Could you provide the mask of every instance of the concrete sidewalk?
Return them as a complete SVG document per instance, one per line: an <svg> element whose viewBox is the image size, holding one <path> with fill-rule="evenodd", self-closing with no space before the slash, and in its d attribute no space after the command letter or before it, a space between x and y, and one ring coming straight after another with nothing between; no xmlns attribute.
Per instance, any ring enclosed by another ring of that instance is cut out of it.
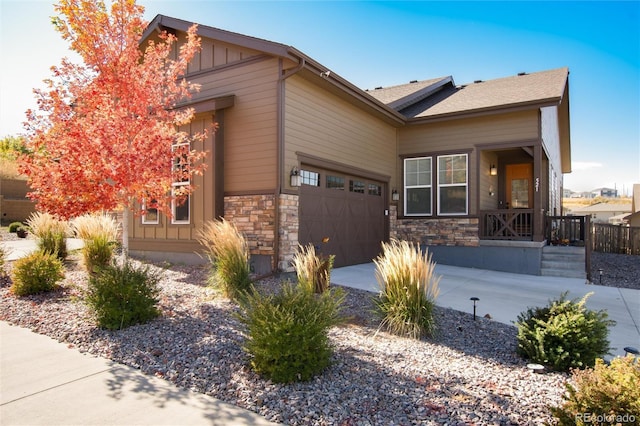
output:
<svg viewBox="0 0 640 426"><path fill-rule="evenodd" d="M531 307L547 306L549 300L558 298L562 292L568 291L568 299L579 298L590 292L594 293L587 301L586 307L593 310L606 309L610 319L616 320L616 325L610 328L609 339L613 355L625 355L623 347L630 346L640 348L640 290L636 290L592 285L587 285L583 279L578 279L525 275L442 265L436 265L436 274L441 275L440 290L436 305L470 313L473 313L473 304L469 297L478 297L477 308L477 316L491 315L493 320L512 325L520 313ZM331 276L331 283L379 293L379 287L375 277L375 264L370 263L333 269Z"/></svg>
<svg viewBox="0 0 640 426"><path fill-rule="evenodd" d="M0 246L6 251L6 261L13 261L26 255L36 250L37 248L37 240L30 238L25 238L16 240L0 241ZM67 246L67 251L69 252L83 247L83 242L81 239L73 238L66 238Z"/></svg>
<svg viewBox="0 0 640 426"><path fill-rule="evenodd" d="M259 415L205 395L176 387L164 380L143 374L138 370L103 359L82 354L46 336L36 334L28 330L0 322L1 349L0 360L0 424L6 425L272 425Z"/></svg>

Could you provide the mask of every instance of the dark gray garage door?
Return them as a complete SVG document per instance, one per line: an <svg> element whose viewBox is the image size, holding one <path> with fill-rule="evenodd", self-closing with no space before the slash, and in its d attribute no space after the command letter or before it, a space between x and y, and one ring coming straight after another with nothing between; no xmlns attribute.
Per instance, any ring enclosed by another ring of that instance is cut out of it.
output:
<svg viewBox="0 0 640 426"><path fill-rule="evenodd" d="M369 262L381 252L380 242L387 239L385 205L386 183L335 172L304 167L301 171L302 185L300 189L299 232L299 240L302 245L313 243L322 254L335 254L335 267Z"/></svg>

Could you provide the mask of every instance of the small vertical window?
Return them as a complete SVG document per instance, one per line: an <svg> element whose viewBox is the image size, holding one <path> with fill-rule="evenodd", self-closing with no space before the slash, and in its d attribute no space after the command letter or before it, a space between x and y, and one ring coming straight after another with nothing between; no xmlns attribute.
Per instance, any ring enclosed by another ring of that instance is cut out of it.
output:
<svg viewBox="0 0 640 426"><path fill-rule="evenodd" d="M177 195L174 191L174 198L172 202L172 211L173 215L172 222L174 224L190 224L190 195Z"/></svg>
<svg viewBox="0 0 640 426"><path fill-rule="evenodd" d="M406 216L428 215L432 214L432 157L421 157L419 158L409 158L404 160L404 192L404 210Z"/></svg>
<svg viewBox="0 0 640 426"><path fill-rule="evenodd" d="M158 209L154 207L156 200L152 200L148 203L144 202L142 206L142 209L144 212L142 216L142 224L148 224L150 225L159 224L159 214Z"/></svg>
<svg viewBox="0 0 640 426"><path fill-rule="evenodd" d="M190 145L187 141L187 143L174 144L173 149L175 154L173 167L174 177L174 181L172 185L172 224L190 224L190 198L186 190L190 184L190 178L188 172L189 167L186 152L190 149Z"/></svg>

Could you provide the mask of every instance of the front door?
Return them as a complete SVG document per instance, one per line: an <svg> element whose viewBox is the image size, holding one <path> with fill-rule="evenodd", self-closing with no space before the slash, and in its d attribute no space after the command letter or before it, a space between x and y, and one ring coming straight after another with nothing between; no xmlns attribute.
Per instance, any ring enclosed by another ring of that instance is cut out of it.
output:
<svg viewBox="0 0 640 426"><path fill-rule="evenodd" d="M509 208L521 208L526 209L533 208L533 165L530 163L525 163L521 164L516 164L506 165L506 198Z"/></svg>

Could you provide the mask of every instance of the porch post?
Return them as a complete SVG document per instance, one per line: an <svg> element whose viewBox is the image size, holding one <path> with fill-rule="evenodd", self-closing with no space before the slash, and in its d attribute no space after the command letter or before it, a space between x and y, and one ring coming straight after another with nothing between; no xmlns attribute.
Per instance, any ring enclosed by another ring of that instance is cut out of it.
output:
<svg viewBox="0 0 640 426"><path fill-rule="evenodd" d="M533 241L536 241L540 242L544 240L544 219L543 198L544 189L547 185L543 181L542 164L543 150L540 142L533 147L533 155L534 159L533 170L534 187L533 214L534 225L533 230Z"/></svg>

